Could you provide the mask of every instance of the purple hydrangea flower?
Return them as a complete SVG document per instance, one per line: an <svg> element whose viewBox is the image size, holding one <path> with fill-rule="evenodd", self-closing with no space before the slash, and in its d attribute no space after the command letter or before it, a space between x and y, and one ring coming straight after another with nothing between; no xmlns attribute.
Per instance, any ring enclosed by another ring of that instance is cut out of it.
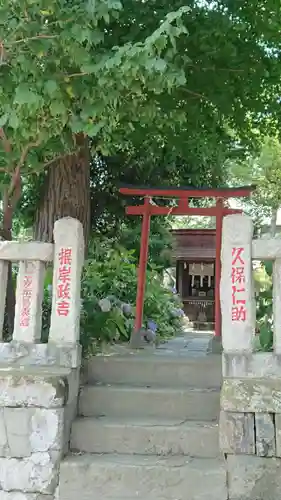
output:
<svg viewBox="0 0 281 500"><path fill-rule="evenodd" d="M147 325L149 330L153 331L151 332L156 332L158 327L158 325L152 320L148 320Z"/></svg>
<svg viewBox="0 0 281 500"><path fill-rule="evenodd" d="M123 303L121 306L122 311L124 315L130 315L132 313L132 309L131 305L127 303Z"/></svg>
<svg viewBox="0 0 281 500"><path fill-rule="evenodd" d="M109 312L111 309L112 308L110 300L109 300L106 298L99 300L99 305L102 312Z"/></svg>
<svg viewBox="0 0 281 500"><path fill-rule="evenodd" d="M185 314L183 310L179 308L173 308L172 310L171 308L171 313L172 317L176 318L183 317Z"/></svg>

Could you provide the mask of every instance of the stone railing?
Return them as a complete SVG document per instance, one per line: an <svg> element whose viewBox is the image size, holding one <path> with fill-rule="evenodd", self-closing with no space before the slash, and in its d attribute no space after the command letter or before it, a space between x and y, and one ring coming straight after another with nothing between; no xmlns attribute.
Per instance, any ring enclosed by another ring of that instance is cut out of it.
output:
<svg viewBox="0 0 281 500"><path fill-rule="evenodd" d="M15 320L12 342L4 342L1 334L0 351L0 500L54 500L59 480L60 463L68 448L71 426L76 413L79 384L79 374L81 351L79 343L79 327L81 303L80 298L81 275L84 258L84 242L82 225L77 220L67 218L56 221L54 229L54 244L35 242L0 242L0 330L2 335L4 316L8 265L8 261L19 262L19 270L17 278ZM53 263L52 308L48 343L41 343L42 304L45 266L49 261Z"/></svg>
<svg viewBox="0 0 281 500"><path fill-rule="evenodd" d="M226 460L228 493L230 500L275 500L281 497L281 437L281 239L253 240L253 225L251 219L244 215L234 215L224 218L223 229L221 295L223 359L223 383L221 395L220 444ZM252 261L254 260L274 260L273 275L274 349L272 353L253 352L253 341L255 333L255 309Z"/></svg>
<svg viewBox="0 0 281 500"><path fill-rule="evenodd" d="M71 218L65 218L55 222L54 233L54 244L37 242L0 242L0 281L1 285L0 304L0 330L2 340L8 265L8 261L19 262L19 270L17 278L15 316L13 337L12 342L0 342L0 362L6 362L15 364L42 365L56 365L70 367L79 367L80 359L79 332L80 306L80 283L84 254L83 230L80 222ZM40 343L41 332L43 289L45 267L48 262L53 262L52 310L48 344Z"/></svg>

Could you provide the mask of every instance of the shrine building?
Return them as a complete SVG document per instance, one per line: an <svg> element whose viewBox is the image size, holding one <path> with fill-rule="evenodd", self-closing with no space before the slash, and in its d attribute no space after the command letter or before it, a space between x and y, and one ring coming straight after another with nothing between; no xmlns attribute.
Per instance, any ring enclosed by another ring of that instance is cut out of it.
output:
<svg viewBox="0 0 281 500"><path fill-rule="evenodd" d="M172 263L176 270L176 287L184 306L184 310L186 315L195 328L200 329L208 329L213 330L215 323L215 278L216 268L215 264L216 256L216 229L177 229L171 231L173 240Z"/></svg>

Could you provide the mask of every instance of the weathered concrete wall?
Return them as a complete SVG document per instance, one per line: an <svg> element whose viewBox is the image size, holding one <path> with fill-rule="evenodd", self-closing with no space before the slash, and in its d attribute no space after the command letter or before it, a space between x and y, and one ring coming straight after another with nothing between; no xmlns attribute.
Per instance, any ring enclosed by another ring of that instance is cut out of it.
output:
<svg viewBox="0 0 281 500"><path fill-rule="evenodd" d="M51 366L23 366L0 369L0 500L50 500L54 498L59 479L59 470L61 461L69 449L71 427L77 413L77 404L80 378L79 373L79 368L74 369Z"/></svg>
<svg viewBox="0 0 281 500"><path fill-rule="evenodd" d="M221 299L222 311L223 378L221 395L220 434L220 446L225 456L229 500L276 500L281 498L281 328L281 247L280 240L262 240L252 241L253 227L251 219L246 216L236 215L225 218L223 226ZM263 259L274 260L273 275L274 353L253 353L253 338L255 330L255 307L252 267L252 259ZM243 310L243 314L237 315L236 306Z"/></svg>
<svg viewBox="0 0 281 500"><path fill-rule="evenodd" d="M73 403L69 398L73 381L72 372L66 369L29 368L9 370L0 369L0 500L50 500L54 498L58 483L60 462L64 453L65 447L69 439L69 409Z"/></svg>
<svg viewBox="0 0 281 500"><path fill-rule="evenodd" d="M0 300L0 500L54 500L59 480L60 464L69 447L71 426L77 412L81 350L79 343L80 296L81 276L84 257L83 231L81 223L71 218L56 221L54 233L55 245L33 242L24 244L14 243L10 244L0 243L0 279L2 276ZM5 293L7 278L7 260L20 260L17 281L15 324L12 342L3 342L2 331L5 302ZM51 324L48 343L42 344L40 340L41 335L42 303L45 262L54 261L53 290Z"/></svg>
<svg viewBox="0 0 281 500"><path fill-rule="evenodd" d="M225 455L227 471L227 480L229 491L229 500L275 500L281 497L281 376L277 378L234 378L224 379L221 395L220 438L220 447Z"/></svg>

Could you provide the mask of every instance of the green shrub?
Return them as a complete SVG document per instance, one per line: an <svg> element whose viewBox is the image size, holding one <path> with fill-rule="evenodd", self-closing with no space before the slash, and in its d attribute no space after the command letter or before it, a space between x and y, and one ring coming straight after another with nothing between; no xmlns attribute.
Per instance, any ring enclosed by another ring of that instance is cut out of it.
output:
<svg viewBox="0 0 281 500"><path fill-rule="evenodd" d="M85 266L82 282L82 306L81 329L81 342L86 352L90 347L103 342L110 342L114 340L128 341L133 330L134 324L135 309L131 304L135 304L137 285L137 269L135 257L133 252L128 252L121 248L108 248L104 246L93 250ZM149 268L147 272L144 312L144 326L150 328L156 328L158 339L169 337L180 331L182 324L182 315L181 304L178 297L171 291L164 288L162 284L162 277L157 269ZM101 304L102 300L108 300L108 308L101 310Z"/></svg>
<svg viewBox="0 0 281 500"><path fill-rule="evenodd" d="M272 351L273 345L273 306L272 291L273 293L272 278L273 269L272 262L262 262L262 266L266 276L264 286L258 293L256 299L256 313L257 329L259 337L258 338L258 350L267 351Z"/></svg>
<svg viewBox="0 0 281 500"><path fill-rule="evenodd" d="M136 294L137 286L137 267L134 252L129 252L119 247L110 247L109 242L105 241L92 246L89 256L85 264L81 284L81 321L80 326L82 347L85 356L92 353L104 343L125 342L129 340L134 327ZM171 290L164 288L162 281L162 276L158 269L149 267L147 271L143 326L156 330L158 340L167 338L174 335L182 329L182 316L181 303L177 295ZM51 297L49 289L51 281L50 274L46 276L43 307L42 340L47 342L50 321L51 305Z"/></svg>

